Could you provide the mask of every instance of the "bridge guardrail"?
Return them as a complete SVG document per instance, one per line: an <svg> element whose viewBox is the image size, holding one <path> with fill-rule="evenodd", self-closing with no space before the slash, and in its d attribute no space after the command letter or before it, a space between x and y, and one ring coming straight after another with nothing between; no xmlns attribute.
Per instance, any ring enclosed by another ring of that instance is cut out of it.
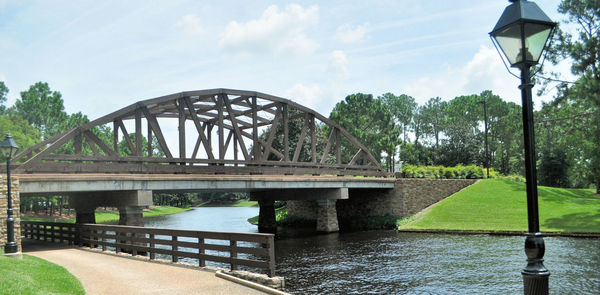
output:
<svg viewBox="0 0 600 295"><path fill-rule="evenodd" d="M173 263L184 257L198 260L198 265L202 267L209 261L219 263L229 264L231 270L236 270L240 266L254 268L265 269L270 277L275 276L275 257L274 234L240 233L182 230L128 226L39 222L21 221L22 235L28 238L52 242L74 244L96 248L100 248L104 251L111 250L130 253L134 256L138 255L147 256L152 260L156 258L156 254L170 256Z"/></svg>

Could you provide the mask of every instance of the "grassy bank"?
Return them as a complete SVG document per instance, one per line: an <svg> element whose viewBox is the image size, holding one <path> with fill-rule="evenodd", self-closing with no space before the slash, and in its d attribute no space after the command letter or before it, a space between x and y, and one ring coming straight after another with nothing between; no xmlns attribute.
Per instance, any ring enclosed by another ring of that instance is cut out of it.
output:
<svg viewBox="0 0 600 295"><path fill-rule="evenodd" d="M275 211L276 222L279 223L280 223L286 219L288 217L287 213L287 209L284 205L284 207L276 208ZM249 222L255 225L258 225L258 222L259 216L256 216L249 218L248 221Z"/></svg>
<svg viewBox="0 0 600 295"><path fill-rule="evenodd" d="M0 294L86 294L80 282L64 268L52 263L33 256L23 255L23 259L7 258L0 254Z"/></svg>
<svg viewBox="0 0 600 295"><path fill-rule="evenodd" d="M256 201L242 200L234 202L206 202L198 204L196 205L199 207L254 207L258 206L258 202Z"/></svg>
<svg viewBox="0 0 600 295"><path fill-rule="evenodd" d="M523 232L527 230L527 212L525 184L505 179L487 179L479 182L467 188L412 217L398 222L400 230L455 230L478 231L516 231ZM569 189L545 187L538 187L539 201L540 225L542 232L577 233L600 233L600 196L596 195L592 189Z"/></svg>
<svg viewBox="0 0 600 295"><path fill-rule="evenodd" d="M157 216L174 214L179 213L190 210L190 208L183 208L167 206L154 206L149 209L143 211L143 217L153 217ZM114 222L119 220L119 211L98 211L95 213L96 223L107 223ZM72 223L76 222L74 218L66 219L41 218L37 217L32 217L22 216L20 220L27 221L63 222Z"/></svg>

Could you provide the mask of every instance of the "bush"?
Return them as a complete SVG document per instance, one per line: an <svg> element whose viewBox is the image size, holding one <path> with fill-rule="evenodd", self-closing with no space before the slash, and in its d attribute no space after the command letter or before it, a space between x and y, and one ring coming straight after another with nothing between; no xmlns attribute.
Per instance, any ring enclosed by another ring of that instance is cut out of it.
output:
<svg viewBox="0 0 600 295"><path fill-rule="evenodd" d="M402 166L403 177L408 178L424 178L447 179L482 179L486 175L482 167L474 165L464 166L460 164L454 167L434 166L417 166L408 164ZM490 169L490 177L497 177L498 173L492 169Z"/></svg>

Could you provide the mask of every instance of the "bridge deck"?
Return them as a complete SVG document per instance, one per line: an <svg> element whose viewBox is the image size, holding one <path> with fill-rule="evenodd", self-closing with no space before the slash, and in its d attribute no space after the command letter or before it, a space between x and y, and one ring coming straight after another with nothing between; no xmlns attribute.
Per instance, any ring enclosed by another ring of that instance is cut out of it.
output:
<svg viewBox="0 0 600 295"><path fill-rule="evenodd" d="M356 188L389 189L394 187L395 178L336 176L309 176L287 175L205 175L183 174L39 174L21 174L16 176L20 179L20 195L69 193L74 192L109 191L148 190L163 192L188 191L248 191L246 192L277 189L293 189Z"/></svg>

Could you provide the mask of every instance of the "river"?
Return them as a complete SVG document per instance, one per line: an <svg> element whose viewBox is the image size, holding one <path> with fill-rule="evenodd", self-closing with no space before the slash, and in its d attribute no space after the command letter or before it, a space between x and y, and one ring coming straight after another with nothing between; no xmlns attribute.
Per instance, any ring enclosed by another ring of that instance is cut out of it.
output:
<svg viewBox="0 0 600 295"><path fill-rule="evenodd" d="M523 251L524 237L498 236L399 233L395 231L371 231L320 235L283 231L283 237L276 240L277 275L286 277L286 291L295 294L522 294L522 282L520 271L525 265L525 255ZM600 239L546 237L545 266L551 271L550 284L551 294L600 294ZM241 232L258 232L256 227L245 220L258 214L258 207L201 207L184 213L145 219L146 226L150 227Z"/></svg>

